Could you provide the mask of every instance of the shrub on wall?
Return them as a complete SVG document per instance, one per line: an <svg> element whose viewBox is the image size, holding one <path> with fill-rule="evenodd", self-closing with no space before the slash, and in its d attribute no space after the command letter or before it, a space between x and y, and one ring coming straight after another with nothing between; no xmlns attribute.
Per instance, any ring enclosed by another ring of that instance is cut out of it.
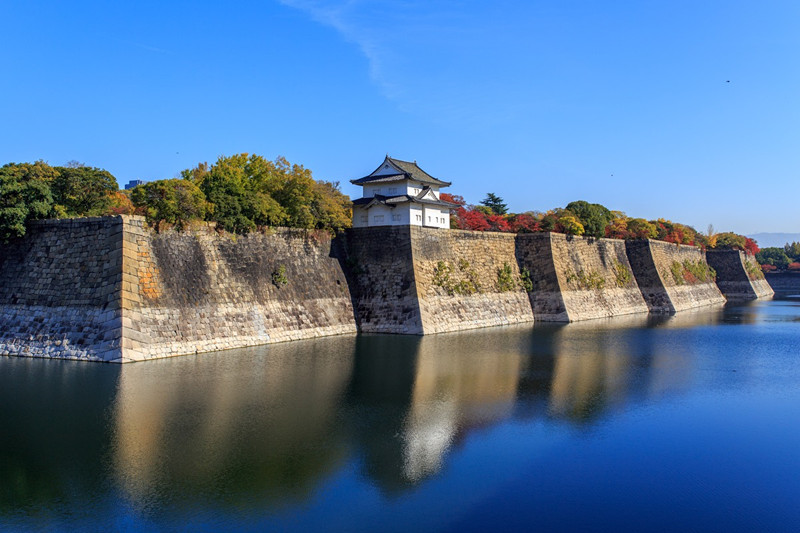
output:
<svg viewBox="0 0 800 533"><path fill-rule="evenodd" d="M581 269L576 273L571 270L567 270L566 277L567 283L573 285L579 289L586 290L595 289L597 290L605 288L605 280L601 274L595 271L590 270L588 272Z"/></svg>
<svg viewBox="0 0 800 533"><path fill-rule="evenodd" d="M621 288L628 286L633 280L633 276L631 271L629 267L623 263L617 260L615 260L613 264L612 269L615 275L616 285Z"/></svg>
<svg viewBox="0 0 800 533"><path fill-rule="evenodd" d="M500 292L507 292L513 290L516 285L514 282L512 268L507 262L503 262L503 267L497 270L497 287Z"/></svg>

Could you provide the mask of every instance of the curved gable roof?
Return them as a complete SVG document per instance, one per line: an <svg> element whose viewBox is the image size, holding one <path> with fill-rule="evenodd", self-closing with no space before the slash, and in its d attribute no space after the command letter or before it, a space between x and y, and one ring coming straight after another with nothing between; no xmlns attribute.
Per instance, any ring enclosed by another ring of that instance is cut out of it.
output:
<svg viewBox="0 0 800 533"><path fill-rule="evenodd" d="M410 162L392 158L387 155L385 159L378 168L369 175L365 177L351 181L351 183L358 185L363 185L374 182L384 182L408 179L431 185L436 185L440 187L450 186L452 182L446 182L433 177L419 167L416 162ZM381 172L387 164L390 165L391 169ZM392 173L391 168L397 171Z"/></svg>

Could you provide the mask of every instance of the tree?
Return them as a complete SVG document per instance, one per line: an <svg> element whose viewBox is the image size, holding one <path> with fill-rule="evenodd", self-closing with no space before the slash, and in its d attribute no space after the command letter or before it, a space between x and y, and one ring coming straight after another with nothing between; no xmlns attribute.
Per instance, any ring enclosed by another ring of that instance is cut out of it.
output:
<svg viewBox="0 0 800 533"><path fill-rule="evenodd" d="M351 226L352 222L352 218L351 203L349 197L341 193L338 182L316 181L314 185L313 198L311 204L311 212L315 220L316 227L320 229L330 229L334 231L339 231Z"/></svg>
<svg viewBox="0 0 800 533"><path fill-rule="evenodd" d="M478 231L485 231L490 229L490 225L487 219L487 215L483 212L474 208L474 207L466 208L462 207L458 209L458 219L460 224L459 229Z"/></svg>
<svg viewBox="0 0 800 533"><path fill-rule="evenodd" d="M311 171L300 165L293 165L280 156L271 162L260 155L242 154L220 157L214 165L203 163L194 168L181 171L183 178L198 185L213 206L208 215L209 220L215 221L220 229L244 234L258 227L280 225L310 229L314 228L336 230L351 226L350 199L340 192L336 183L313 180Z"/></svg>
<svg viewBox="0 0 800 533"><path fill-rule="evenodd" d="M112 203L111 195L120 189L114 176L107 171L97 168L84 166L76 162L71 162L65 167L55 167L57 174L53 180L51 185L54 203L62 208L66 216L74 217L79 216L99 216L108 212Z"/></svg>
<svg viewBox="0 0 800 533"><path fill-rule="evenodd" d="M487 195L485 199L480 202L480 204L487 207L492 210L493 213L499 215L505 215L508 211L507 206L504 202L502 198L490 192Z"/></svg>
<svg viewBox="0 0 800 533"><path fill-rule="evenodd" d="M565 215L558 219L557 227L559 228L561 232L571 235L575 235L579 236L584 234L585 230L584 227L577 217L570 215Z"/></svg>
<svg viewBox="0 0 800 533"><path fill-rule="evenodd" d="M566 210L570 211L579 219L585 230L585 235L599 238L604 236L606 226L610 223L613 218L611 211L601 204L591 204L582 200L571 202L566 206Z"/></svg>
<svg viewBox="0 0 800 533"><path fill-rule="evenodd" d="M642 218L635 218L631 219L628 219L627 223L628 239L646 239L655 238L657 234L657 230L655 225Z"/></svg>
<svg viewBox="0 0 800 533"><path fill-rule="evenodd" d="M629 239L628 226L628 219L624 216L613 218L605 229L605 236L609 238L622 239Z"/></svg>
<svg viewBox="0 0 800 533"><path fill-rule="evenodd" d="M527 213L523 213L521 214L513 215L510 220L511 230L516 233L530 233L542 231L540 222L533 216Z"/></svg>
<svg viewBox="0 0 800 533"><path fill-rule="evenodd" d="M784 250L787 256L795 260L796 261L800 261L800 242L792 242L791 244L787 243L784 247Z"/></svg>
<svg viewBox="0 0 800 533"><path fill-rule="evenodd" d="M744 236L730 232L716 234L716 243L715 248L724 249L731 249L746 250L746 239Z"/></svg>
<svg viewBox="0 0 800 533"><path fill-rule="evenodd" d="M27 222L38 219L42 219L53 215L53 200L50 184L57 174L56 169L41 161L34 163L9 163L0 168L0 241L7 242L11 239L25 235Z"/></svg>
<svg viewBox="0 0 800 533"><path fill-rule="evenodd" d="M105 214L110 215L127 215L134 214L135 208L131 200L129 195L122 191L116 191L110 194L110 206Z"/></svg>
<svg viewBox="0 0 800 533"><path fill-rule="evenodd" d="M156 231L160 231L162 221L173 224L179 229L183 229L188 221L205 218L208 208L208 204L202 191L190 181L182 179L170 179L150 182L136 187L131 191L131 200L136 207L144 209L145 215Z"/></svg>
<svg viewBox="0 0 800 533"><path fill-rule="evenodd" d="M756 259L760 265L770 265L782 270L787 268L791 261L783 248L773 247L768 247L760 250L758 254L756 254Z"/></svg>

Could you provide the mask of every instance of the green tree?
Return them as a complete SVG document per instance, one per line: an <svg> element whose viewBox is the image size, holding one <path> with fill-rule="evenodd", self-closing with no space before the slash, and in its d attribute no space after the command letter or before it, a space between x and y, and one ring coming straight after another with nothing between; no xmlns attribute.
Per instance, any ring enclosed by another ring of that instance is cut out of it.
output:
<svg viewBox="0 0 800 533"><path fill-rule="evenodd" d="M503 215L507 213L508 211L507 205L505 203L502 198L490 192L487 195L485 199L480 202L480 204L487 207L492 210L493 214Z"/></svg>
<svg viewBox="0 0 800 533"><path fill-rule="evenodd" d="M136 208L144 208L146 217L156 230L160 231L162 221L173 224L179 229L183 229L189 221L203 218L207 213L208 205L204 194L198 187L188 180L180 179L168 179L150 182L136 187L131 191L131 199Z"/></svg>
<svg viewBox="0 0 800 533"><path fill-rule="evenodd" d="M784 252L785 250L786 255L795 261L800 261L800 242L792 242L791 244L787 243L784 247Z"/></svg>
<svg viewBox="0 0 800 533"><path fill-rule="evenodd" d="M760 250L756 255L756 259L758 263L763 265L766 264L772 265L780 269L786 269L792 260L786 255L784 248L774 247L768 247Z"/></svg>
<svg viewBox="0 0 800 533"><path fill-rule="evenodd" d="M734 249L745 250L746 242L746 237L730 232L725 232L723 233L718 233L716 236L715 248L724 249Z"/></svg>
<svg viewBox="0 0 800 533"><path fill-rule="evenodd" d="M57 174L51 184L54 203L61 207L67 216L99 216L109 212L112 202L112 193L118 191L119 187L114 176L105 170L73 163L65 167L55 167Z"/></svg>
<svg viewBox="0 0 800 533"><path fill-rule="evenodd" d="M9 163L0 168L0 241L6 242L10 239L25 235L27 222L38 219L42 219L54 215L53 200L50 184L57 174L55 169L42 161L35 163Z"/></svg>
<svg viewBox="0 0 800 533"><path fill-rule="evenodd" d="M591 204L583 200L571 202L565 208L579 218L585 230L585 235L599 238L604 236L606 226L610 223L613 218L611 211L601 204Z"/></svg>
<svg viewBox="0 0 800 533"><path fill-rule="evenodd" d="M311 212L316 221L316 227L322 229L330 229L336 231L342 230L351 226L352 220L351 202L348 196L341 193L338 182L316 181L314 185L314 193L311 205Z"/></svg>

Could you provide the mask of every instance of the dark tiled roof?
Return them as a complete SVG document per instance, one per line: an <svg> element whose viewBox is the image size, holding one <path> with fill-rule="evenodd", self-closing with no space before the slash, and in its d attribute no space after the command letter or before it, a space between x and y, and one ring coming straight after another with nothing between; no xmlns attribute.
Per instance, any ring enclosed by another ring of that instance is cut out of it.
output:
<svg viewBox="0 0 800 533"><path fill-rule="evenodd" d="M373 203L386 205L391 207L398 204L409 202L440 206L450 209L459 207L459 205L439 200L424 199L418 196L404 195L393 196L391 197L380 195L376 195L373 197L364 197L357 199L352 202L354 206L367 206Z"/></svg>
<svg viewBox="0 0 800 533"><path fill-rule="evenodd" d="M423 183L444 187L452 185L451 183L436 179L423 170L414 162L409 162L392 158L387 155L384 161L371 175L355 180L351 180L351 183L358 185L363 185L368 183L394 181L400 179L409 179ZM397 174L373 176L386 162L390 163L401 172Z"/></svg>

